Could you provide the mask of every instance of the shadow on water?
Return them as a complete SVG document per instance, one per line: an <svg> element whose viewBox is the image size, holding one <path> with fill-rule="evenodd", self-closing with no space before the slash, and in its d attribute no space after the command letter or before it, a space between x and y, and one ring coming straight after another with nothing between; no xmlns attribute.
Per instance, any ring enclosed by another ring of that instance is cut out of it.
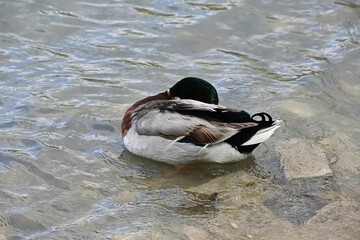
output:
<svg viewBox="0 0 360 240"><path fill-rule="evenodd" d="M166 177L170 172L170 174L176 171L176 167L132 154L132 153L125 149L117 160L112 160L111 164L119 166L119 172L124 173L123 169L124 165L134 171L129 177L133 179L144 179L143 184L149 184L149 180L152 182L161 181L163 184L156 183L153 185L161 188L166 187L180 186L184 188L204 183L217 177L241 170L249 169L255 166L255 158L251 155L242 161L233 163L222 164L212 163L197 163L184 166L179 173L177 173L170 177ZM120 161L120 164L115 161Z"/></svg>
<svg viewBox="0 0 360 240"><path fill-rule="evenodd" d="M215 214L216 210L215 205L217 201L216 194L210 197L200 198L193 194L187 192L186 189L203 184L222 176L242 170L247 170L255 166L254 156L250 156L241 162L225 164L207 163L200 163L188 165L182 168L180 172L175 173L176 167L149 159L137 156L125 149L118 159L107 160L107 164L111 164L116 169L117 173L120 177L126 179L129 183L136 184L141 189L146 189L145 194L142 195L144 202L158 205L170 212L183 215ZM168 177L169 172L172 176Z"/></svg>

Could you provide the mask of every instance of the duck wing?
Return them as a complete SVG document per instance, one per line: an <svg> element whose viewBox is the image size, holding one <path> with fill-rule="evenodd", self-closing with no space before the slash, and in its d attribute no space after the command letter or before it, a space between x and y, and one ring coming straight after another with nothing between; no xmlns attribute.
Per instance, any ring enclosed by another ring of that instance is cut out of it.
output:
<svg viewBox="0 0 360 240"><path fill-rule="evenodd" d="M214 144L225 141L235 135L243 129L254 127L259 124L253 121L245 122L230 122L223 119L219 119L220 114L232 111L225 107L217 105L209 104L193 100L167 100L165 101L155 101L145 104L138 108L133 116L133 124L135 124L137 133L142 135L157 136L178 141L188 141L196 144L203 145Z"/></svg>

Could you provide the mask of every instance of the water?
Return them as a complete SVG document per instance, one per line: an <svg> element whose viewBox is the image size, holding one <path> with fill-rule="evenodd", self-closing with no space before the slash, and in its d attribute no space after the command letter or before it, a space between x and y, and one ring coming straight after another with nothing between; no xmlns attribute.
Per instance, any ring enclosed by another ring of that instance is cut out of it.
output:
<svg viewBox="0 0 360 240"><path fill-rule="evenodd" d="M25 0L21 1L0 0L0 235L0 239L224 239L296 239L300 238L335 239L359 239L360 178L360 124L360 63L359 30L360 4L353 0L325 1L216 1L131 1L109 0L100 2L88 0L76 1ZM125 110L136 100L164 90L185 76L201 77L213 83L219 91L220 102L224 105L255 112L265 110L284 120L283 126L271 139L256 150L253 156L241 163L226 165L207 164L191 166L171 179L163 178L164 173L174 170L171 166L136 157L124 150L120 132L120 123ZM277 147L289 139L299 139L322 149L334 176L291 180L287 178L280 161L281 153Z"/></svg>

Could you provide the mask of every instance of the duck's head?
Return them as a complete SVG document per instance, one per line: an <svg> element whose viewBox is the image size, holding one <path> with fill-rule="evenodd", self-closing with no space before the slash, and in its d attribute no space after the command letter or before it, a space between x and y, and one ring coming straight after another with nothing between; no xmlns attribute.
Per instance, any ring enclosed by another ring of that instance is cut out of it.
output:
<svg viewBox="0 0 360 240"><path fill-rule="evenodd" d="M205 103L214 104L218 104L219 101L217 92L214 86L208 82L202 79L193 77L186 77L178 82L168 90L171 97L177 97L181 99L190 99L200 101Z"/></svg>

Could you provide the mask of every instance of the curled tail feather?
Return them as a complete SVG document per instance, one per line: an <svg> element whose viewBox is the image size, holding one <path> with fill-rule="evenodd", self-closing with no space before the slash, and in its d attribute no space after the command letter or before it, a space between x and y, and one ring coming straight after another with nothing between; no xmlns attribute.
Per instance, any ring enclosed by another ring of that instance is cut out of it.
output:
<svg viewBox="0 0 360 240"><path fill-rule="evenodd" d="M274 121L270 115L264 112L260 113L259 113L252 115L251 119L256 122L261 126L261 129L254 135L248 140L242 144L240 145L243 146L248 146L258 144L265 141L270 138L270 136L274 133L276 129L280 127L281 120L276 120ZM255 116L256 118L257 116L261 116L261 120L255 120Z"/></svg>

